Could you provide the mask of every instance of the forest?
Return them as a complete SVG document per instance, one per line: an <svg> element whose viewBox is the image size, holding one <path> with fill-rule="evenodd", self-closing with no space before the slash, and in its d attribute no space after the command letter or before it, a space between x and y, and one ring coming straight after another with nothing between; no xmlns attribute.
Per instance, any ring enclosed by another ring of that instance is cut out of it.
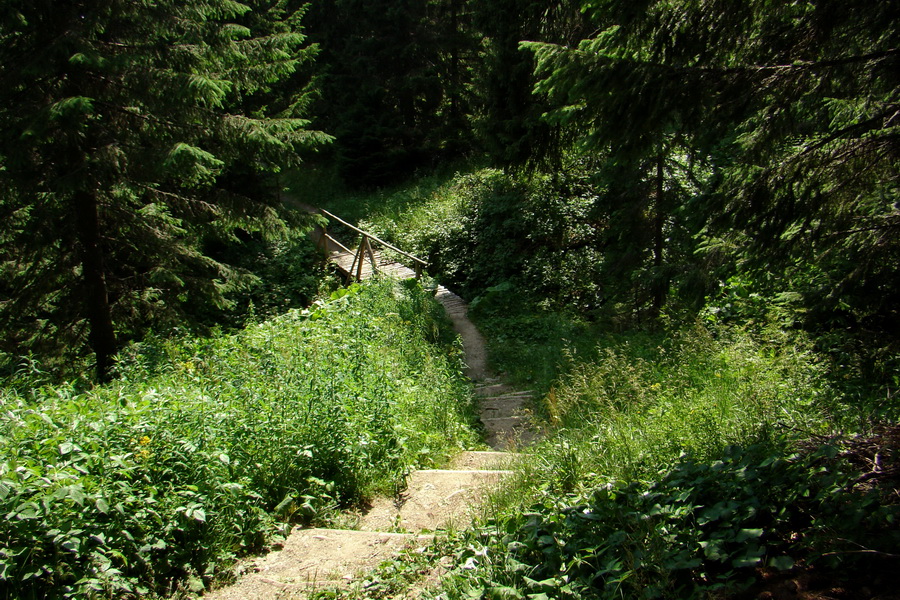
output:
<svg viewBox="0 0 900 600"><path fill-rule="evenodd" d="M476 410L457 341L429 292L442 283L468 300L496 372L540 395L532 411L547 427L539 461L525 467L483 528L460 533L441 551L457 560L435 597L545 600L551 598L740 598L769 575L830 572L848 593L791 598L895 598L889 577L900 555L898 476L900 339L900 3L851 0L243 0L4 0L0 6L0 528L0 598L183 598L210 588L230 561L261 550L291 522L318 523L395 488L409 470L479 444ZM424 281L343 285L307 234L325 220L301 207L325 208L428 262Z"/></svg>

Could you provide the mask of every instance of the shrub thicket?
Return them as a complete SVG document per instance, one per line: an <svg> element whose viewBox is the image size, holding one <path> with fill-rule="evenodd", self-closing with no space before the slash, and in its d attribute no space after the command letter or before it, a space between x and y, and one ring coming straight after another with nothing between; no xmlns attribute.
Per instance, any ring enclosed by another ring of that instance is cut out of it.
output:
<svg viewBox="0 0 900 600"><path fill-rule="evenodd" d="M146 342L132 346L121 360L119 381L84 393L64 385L17 393L12 386L0 390L0 538L0 597L143 597L169 593L179 584L200 590L229 557L260 549L279 521L320 519L333 507L357 502L378 490L393 490L413 465L440 463L450 452L474 443L468 383L460 374L460 351L443 332L440 309L417 284L380 283L342 290L307 311L293 311L226 337Z"/></svg>
<svg viewBox="0 0 900 600"><path fill-rule="evenodd" d="M753 585L760 573L777 582L777 572L815 563L837 583L845 578L871 585L883 578L882 571L900 546L900 536L893 524L900 515L900 505L881 496L877 490L854 488L855 471L847 461L836 458L838 447L829 445L810 453L786 455L767 446L727 447L716 461L697 461L684 457L656 475L653 482L614 481L580 496L556 498L547 495L521 513L503 515L479 530L467 534L458 542L457 567L444 577L441 598L529 599L534 600L593 598L669 598L676 599L722 597Z"/></svg>

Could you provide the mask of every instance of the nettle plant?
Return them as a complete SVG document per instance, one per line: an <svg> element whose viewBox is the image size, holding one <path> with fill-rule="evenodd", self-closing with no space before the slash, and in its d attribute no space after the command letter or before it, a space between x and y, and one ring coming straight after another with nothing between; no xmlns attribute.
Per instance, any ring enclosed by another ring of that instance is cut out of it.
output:
<svg viewBox="0 0 900 600"><path fill-rule="evenodd" d="M737 591L754 583L755 568L766 567L775 571L792 569L796 564L816 564L855 573L867 556L853 551L863 546L890 552L900 541L893 524L899 515L897 505L883 502L876 491L857 491L850 485L854 476L833 445L806 454L787 456L769 446L731 447L716 462L698 462L686 457L660 474L657 482L610 483L580 497L546 499L518 515L498 519L472 535L457 557L460 568L447 578L446 597L548 600L552 598L707 598L712 591Z"/></svg>
<svg viewBox="0 0 900 600"><path fill-rule="evenodd" d="M323 520L336 507L358 502L379 490L392 490L413 465L438 463L451 451L474 443L469 386L459 368L459 348L441 332L440 309L417 283L401 285L388 281L341 290L305 311L293 311L230 336L148 342L134 346L119 360L120 380L79 394L72 386L42 387L25 395L0 387L0 597L163 597L182 587L201 592L234 556L261 549L281 523Z"/></svg>

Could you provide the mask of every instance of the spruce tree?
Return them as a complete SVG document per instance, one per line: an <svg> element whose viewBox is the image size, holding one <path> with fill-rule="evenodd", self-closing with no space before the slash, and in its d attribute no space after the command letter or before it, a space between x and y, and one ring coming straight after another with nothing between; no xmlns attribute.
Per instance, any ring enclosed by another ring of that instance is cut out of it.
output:
<svg viewBox="0 0 900 600"><path fill-rule="evenodd" d="M659 204L670 217L703 214L694 233L704 232L707 243L731 250L733 264L754 265L761 271L806 271L808 302L830 311L854 302L857 317L897 314L896 298L898 241L897 117L900 113L900 6L892 2L872 3L855 0L776 3L759 0L737 3L718 0L673 3L655 0L633 3L594 0L582 2L598 33L574 46L532 44L540 81L536 89L556 104L551 119L581 132L582 149L616 167L610 174L616 187L638 189L651 180L660 154L667 165L678 159L700 169L704 194L685 199L690 206L669 200ZM638 191L629 202L649 199L651 195Z"/></svg>
<svg viewBox="0 0 900 600"><path fill-rule="evenodd" d="M481 58L474 67L477 99L476 130L481 144L494 164L505 167L541 164L548 158L555 158L560 150L560 129L540 119L549 106L531 93L535 84L534 57L520 49L519 44L524 40L562 44L579 40L584 23L577 10L577 2L570 0L558 0L551 2L512 0L471 0L474 26L484 38Z"/></svg>
<svg viewBox="0 0 900 600"><path fill-rule="evenodd" d="M477 43L468 28L469 14L462 0L323 0L310 6L310 36L322 45L322 53L319 61L322 96L319 112L325 127L335 134L338 166L345 181L354 186L377 186L387 184L465 149L460 131L467 130L469 68Z"/></svg>
<svg viewBox="0 0 900 600"><path fill-rule="evenodd" d="M259 1L254 21L250 6L230 0L132 2L128 0L9 0L0 9L0 209L3 223L0 320L9 351L21 353L27 349L48 353L87 342L95 357L98 378L108 378L119 343L151 327L175 322L186 304L226 302L224 294L243 274L204 255L204 242L233 237L237 228L273 235L284 227L274 197L250 197L235 190L228 177L236 168L264 173L295 161L299 150L328 140L298 114L304 102L286 102L279 114L242 114L236 109L296 71L313 56L296 24L278 3Z"/></svg>

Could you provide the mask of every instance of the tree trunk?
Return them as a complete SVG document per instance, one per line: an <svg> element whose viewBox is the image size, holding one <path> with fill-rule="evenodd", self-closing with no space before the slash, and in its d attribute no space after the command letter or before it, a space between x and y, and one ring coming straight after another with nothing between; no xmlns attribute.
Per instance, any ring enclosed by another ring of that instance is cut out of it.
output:
<svg viewBox="0 0 900 600"><path fill-rule="evenodd" d="M450 57L449 80L448 84L450 104L450 121L452 126L457 126L461 120L461 112L460 91L463 87L460 78L460 47L459 47L461 36L459 18L461 9L458 0L451 0L450 5L450 28L452 37L450 44Z"/></svg>
<svg viewBox="0 0 900 600"><path fill-rule="evenodd" d="M117 346L104 267L104 257L101 242L98 203L94 192L79 191L74 195L75 221L81 257L82 275L86 290L85 303L85 313L90 327L89 342L96 358L96 375L99 382L109 381L110 376L111 362Z"/></svg>
<svg viewBox="0 0 900 600"><path fill-rule="evenodd" d="M653 294L651 312L653 319L658 318L661 313L668 291L668 278L663 274L664 256L664 228L666 213L664 199L664 154L661 150L657 158L656 172L656 192L655 211L653 227L653 263L654 267Z"/></svg>

